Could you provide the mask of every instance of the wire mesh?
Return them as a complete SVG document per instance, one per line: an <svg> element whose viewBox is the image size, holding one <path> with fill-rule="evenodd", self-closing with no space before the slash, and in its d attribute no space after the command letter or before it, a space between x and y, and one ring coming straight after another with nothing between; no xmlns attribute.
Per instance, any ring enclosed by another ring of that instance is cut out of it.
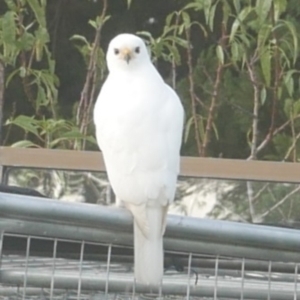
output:
<svg viewBox="0 0 300 300"><path fill-rule="evenodd" d="M110 244L92 243L83 241L20 235L3 232L1 233L0 250L0 300L17 299L66 299L90 300L111 299L224 299L300 299L299 282L300 278L297 263L283 263L271 261L261 261L242 258L202 255L190 253L165 252L165 272L162 287L152 288L135 283L133 273L133 253L131 247L122 247Z"/></svg>

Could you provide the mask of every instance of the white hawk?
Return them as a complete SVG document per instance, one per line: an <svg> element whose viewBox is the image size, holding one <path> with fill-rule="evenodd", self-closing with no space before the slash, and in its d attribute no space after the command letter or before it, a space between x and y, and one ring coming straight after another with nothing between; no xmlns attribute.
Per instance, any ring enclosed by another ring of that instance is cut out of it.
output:
<svg viewBox="0 0 300 300"><path fill-rule="evenodd" d="M97 141L103 154L109 180L116 195L133 215L134 219L134 251L135 277L138 282L151 285L161 284L163 273L163 236L166 224L166 216L169 204L174 200L176 185L180 162L180 150L182 137L184 113L182 105L179 98L172 88L166 84L152 63L145 44L141 38L131 34L120 34L110 42L106 56L109 74L100 92L94 108L94 118Z"/></svg>

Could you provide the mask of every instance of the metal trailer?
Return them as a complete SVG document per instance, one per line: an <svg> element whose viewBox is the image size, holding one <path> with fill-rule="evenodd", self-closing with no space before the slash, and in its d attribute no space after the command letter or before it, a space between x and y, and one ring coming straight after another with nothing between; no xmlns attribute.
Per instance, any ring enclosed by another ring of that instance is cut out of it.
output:
<svg viewBox="0 0 300 300"><path fill-rule="evenodd" d="M165 271L163 283L160 287L150 287L135 283L133 275L132 216L124 209L86 204L61 202L49 199L0 193L0 299L162 299L265 299L292 300L300 299L300 230L217 220L202 219L169 215L167 222L167 228L164 240L165 252ZM265 180L299 182L300 165L292 164L183 158L182 175L216 178L236 178L250 180ZM54 168L88 170L104 170L103 163L95 164L96 153L18 149L14 150L3 148L0 151L0 163L4 168L4 179L10 167ZM224 173L224 167L227 163L231 167Z"/></svg>

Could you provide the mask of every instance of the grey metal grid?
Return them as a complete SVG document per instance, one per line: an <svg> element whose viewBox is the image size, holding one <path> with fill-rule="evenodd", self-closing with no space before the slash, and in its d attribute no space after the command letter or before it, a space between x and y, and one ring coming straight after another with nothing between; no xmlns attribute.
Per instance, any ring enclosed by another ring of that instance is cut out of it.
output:
<svg viewBox="0 0 300 300"><path fill-rule="evenodd" d="M281 263L219 256L200 255L189 253L166 252L166 267L162 287L155 289L135 283L133 276L132 253L130 248L96 243L88 243L84 241L49 238L13 234L2 232L1 237L0 300L15 299L87 299L182 299L243 299L294 299L300 299L300 284L299 267L298 263Z"/></svg>
<svg viewBox="0 0 300 300"><path fill-rule="evenodd" d="M203 220L185 217L169 216L165 239L165 272L162 286L153 288L135 283L133 275L132 216L125 210L85 204L64 203L57 201L0 193L0 299L87 299L91 300L104 299L260 299L300 300L300 278L299 274L300 254L300 231L291 229L213 220Z"/></svg>

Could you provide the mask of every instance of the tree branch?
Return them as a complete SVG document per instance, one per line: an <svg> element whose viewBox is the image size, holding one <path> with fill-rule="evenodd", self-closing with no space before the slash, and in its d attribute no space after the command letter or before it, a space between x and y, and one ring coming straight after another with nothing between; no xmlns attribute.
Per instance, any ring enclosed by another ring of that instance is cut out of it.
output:
<svg viewBox="0 0 300 300"><path fill-rule="evenodd" d="M102 22L97 28L93 43L93 48L92 48L88 66L88 71L86 77L85 83L81 93L81 96L77 110L76 119L76 123L80 128L81 133L85 133L87 129L88 122L88 118L92 106L91 103L94 99L95 89L96 74L97 52L99 46L102 28ZM103 20L106 14L107 8L107 0L103 0L103 5L100 17L101 20ZM85 144L85 140L82 145L83 147Z"/></svg>
<svg viewBox="0 0 300 300"><path fill-rule="evenodd" d="M258 114L260 105L259 98L259 88L255 72L254 71L253 63L248 61L246 61L246 65L248 70L249 76L251 80L253 87L254 91L253 102L254 103L253 108L252 132L251 151L250 157L248 158L249 160L256 159L257 157L257 152L258 132Z"/></svg>
<svg viewBox="0 0 300 300"><path fill-rule="evenodd" d="M289 148L284 158L284 161L288 160L289 157L292 151L293 152L295 152L296 148L296 145L298 141L300 138L300 132L293 138L293 142L292 144ZM293 162L295 162L295 157L296 157L295 153L294 153L293 158Z"/></svg>
<svg viewBox="0 0 300 300"><path fill-rule="evenodd" d="M281 205L293 195L299 191L300 191L300 184L298 187L293 190L289 193L283 198L268 210L264 213L259 216L262 218L263 218L276 209Z"/></svg>
<svg viewBox="0 0 300 300"><path fill-rule="evenodd" d="M265 148L271 141L273 137L274 136L282 131L288 126L290 125L291 121L292 120L288 120L280 126L276 128L273 132L272 137L269 132L264 140L260 143L256 150L256 154L257 154ZM300 118L300 114L293 118L293 120ZM251 155L246 159L250 160Z"/></svg>
<svg viewBox="0 0 300 300"><path fill-rule="evenodd" d="M215 114L216 105L218 97L220 85L224 67L223 63L219 61L218 64L215 82L214 80L213 92L209 109L208 115L205 132L203 142L202 144L201 155L205 157L207 154L207 150L211 137L211 133L213 125ZM225 45L224 43L227 37L226 36L226 27L223 21L222 23L222 33L219 44L224 49L225 49Z"/></svg>
<svg viewBox="0 0 300 300"><path fill-rule="evenodd" d="M5 71L4 64L0 59L0 145L4 145L2 144L3 140L3 118L4 100L4 91L5 83L4 85L5 79L4 81Z"/></svg>
<svg viewBox="0 0 300 300"><path fill-rule="evenodd" d="M198 124L198 120L196 106L197 106L196 102L195 91L193 75L192 55L191 51L190 38L190 28L185 28L185 32L188 45L187 48L187 60L188 70L189 88L189 92L192 104L191 106L192 110L192 116L194 124L195 132L195 139L197 147L198 155L201 156L201 147L200 134Z"/></svg>

